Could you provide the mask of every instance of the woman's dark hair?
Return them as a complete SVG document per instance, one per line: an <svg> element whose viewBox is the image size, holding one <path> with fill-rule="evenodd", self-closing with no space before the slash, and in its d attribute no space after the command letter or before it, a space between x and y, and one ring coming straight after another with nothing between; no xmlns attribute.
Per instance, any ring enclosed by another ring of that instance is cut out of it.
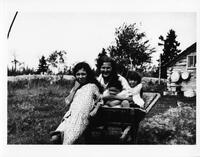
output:
<svg viewBox="0 0 200 157"><path fill-rule="evenodd" d="M116 62L111 58L106 55L104 56L102 56L99 62L99 63L98 67L101 68L101 67L103 64L103 63L107 62L111 63L112 70L110 74L109 82L107 87L110 87L116 85L115 87L123 88L122 87L121 82L119 80L119 75L118 77Z"/></svg>
<svg viewBox="0 0 200 157"><path fill-rule="evenodd" d="M77 71L81 69L84 69L85 70L87 74L87 79L86 77L87 83L94 83L99 89L100 93L104 92L103 91L103 88L100 83L96 80L95 75L93 71L89 65L88 63L84 62L80 62L76 64L73 69L73 75L76 76Z"/></svg>
<svg viewBox="0 0 200 157"><path fill-rule="evenodd" d="M133 80L138 82L138 84L141 83L141 78L140 74L135 71L128 71L127 78L128 79Z"/></svg>

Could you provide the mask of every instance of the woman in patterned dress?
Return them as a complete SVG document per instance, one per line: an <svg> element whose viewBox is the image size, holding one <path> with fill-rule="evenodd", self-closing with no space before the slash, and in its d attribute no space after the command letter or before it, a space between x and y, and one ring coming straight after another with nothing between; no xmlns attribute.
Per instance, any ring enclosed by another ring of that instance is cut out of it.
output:
<svg viewBox="0 0 200 157"><path fill-rule="evenodd" d="M71 91L69 95L65 100L67 105L70 105L70 107L66 114L64 116L61 123L60 124L56 130L52 133L51 134L51 141L54 143L60 138L62 142L60 143L65 144L73 144L83 133L87 126L89 122L89 117L95 115L95 114L99 107L102 103L100 95L103 89L98 81L97 81L93 72L88 64L84 62L80 62L74 67L73 72L74 75L76 79L75 85Z"/></svg>

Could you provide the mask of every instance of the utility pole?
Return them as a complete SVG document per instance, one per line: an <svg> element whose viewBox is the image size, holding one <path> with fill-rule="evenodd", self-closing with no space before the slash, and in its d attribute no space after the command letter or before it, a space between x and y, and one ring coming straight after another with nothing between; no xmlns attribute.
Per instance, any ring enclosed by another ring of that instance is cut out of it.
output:
<svg viewBox="0 0 200 157"><path fill-rule="evenodd" d="M160 52L159 65L159 85L161 82L161 54Z"/></svg>
<svg viewBox="0 0 200 157"><path fill-rule="evenodd" d="M14 60L11 62L14 63L14 69L16 73L17 67L17 63L19 63L18 59L17 61L15 54L14 56Z"/></svg>
<svg viewBox="0 0 200 157"><path fill-rule="evenodd" d="M131 57L129 57L130 65L131 72L133 69L133 65L132 61L133 61Z"/></svg>

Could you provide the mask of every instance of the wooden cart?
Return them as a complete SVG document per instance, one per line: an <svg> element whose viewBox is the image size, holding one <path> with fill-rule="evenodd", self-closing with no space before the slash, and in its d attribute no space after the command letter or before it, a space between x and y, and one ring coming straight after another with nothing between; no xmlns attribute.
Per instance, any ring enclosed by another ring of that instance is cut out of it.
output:
<svg viewBox="0 0 200 157"><path fill-rule="evenodd" d="M137 142L137 133L139 126L140 122L144 119L145 116L150 110L157 101L159 99L160 95L159 93L151 93L143 92L143 97L145 101L145 105L144 109L139 108L135 107L131 108L118 108L104 107L100 107L96 115L91 119L90 120L90 124L85 134L85 140L87 144L125 144L136 144Z"/></svg>

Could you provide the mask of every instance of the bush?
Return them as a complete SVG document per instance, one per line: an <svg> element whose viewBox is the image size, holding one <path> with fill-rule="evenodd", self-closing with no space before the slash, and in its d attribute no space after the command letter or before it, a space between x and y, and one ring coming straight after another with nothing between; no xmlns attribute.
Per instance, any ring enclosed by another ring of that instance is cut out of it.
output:
<svg viewBox="0 0 200 157"><path fill-rule="evenodd" d="M187 104L182 103L181 105L175 108L171 108L168 110L163 114L159 114L152 117L153 118L145 119L141 124L141 126L138 135L139 143L142 144L195 144L196 142L196 110L194 106L192 106L192 107Z"/></svg>
<svg viewBox="0 0 200 157"><path fill-rule="evenodd" d="M161 93L166 90L167 86L167 85L166 81L162 79L159 85L159 82L157 78L151 78L145 77L142 79L143 87L143 91L148 92L157 92Z"/></svg>

